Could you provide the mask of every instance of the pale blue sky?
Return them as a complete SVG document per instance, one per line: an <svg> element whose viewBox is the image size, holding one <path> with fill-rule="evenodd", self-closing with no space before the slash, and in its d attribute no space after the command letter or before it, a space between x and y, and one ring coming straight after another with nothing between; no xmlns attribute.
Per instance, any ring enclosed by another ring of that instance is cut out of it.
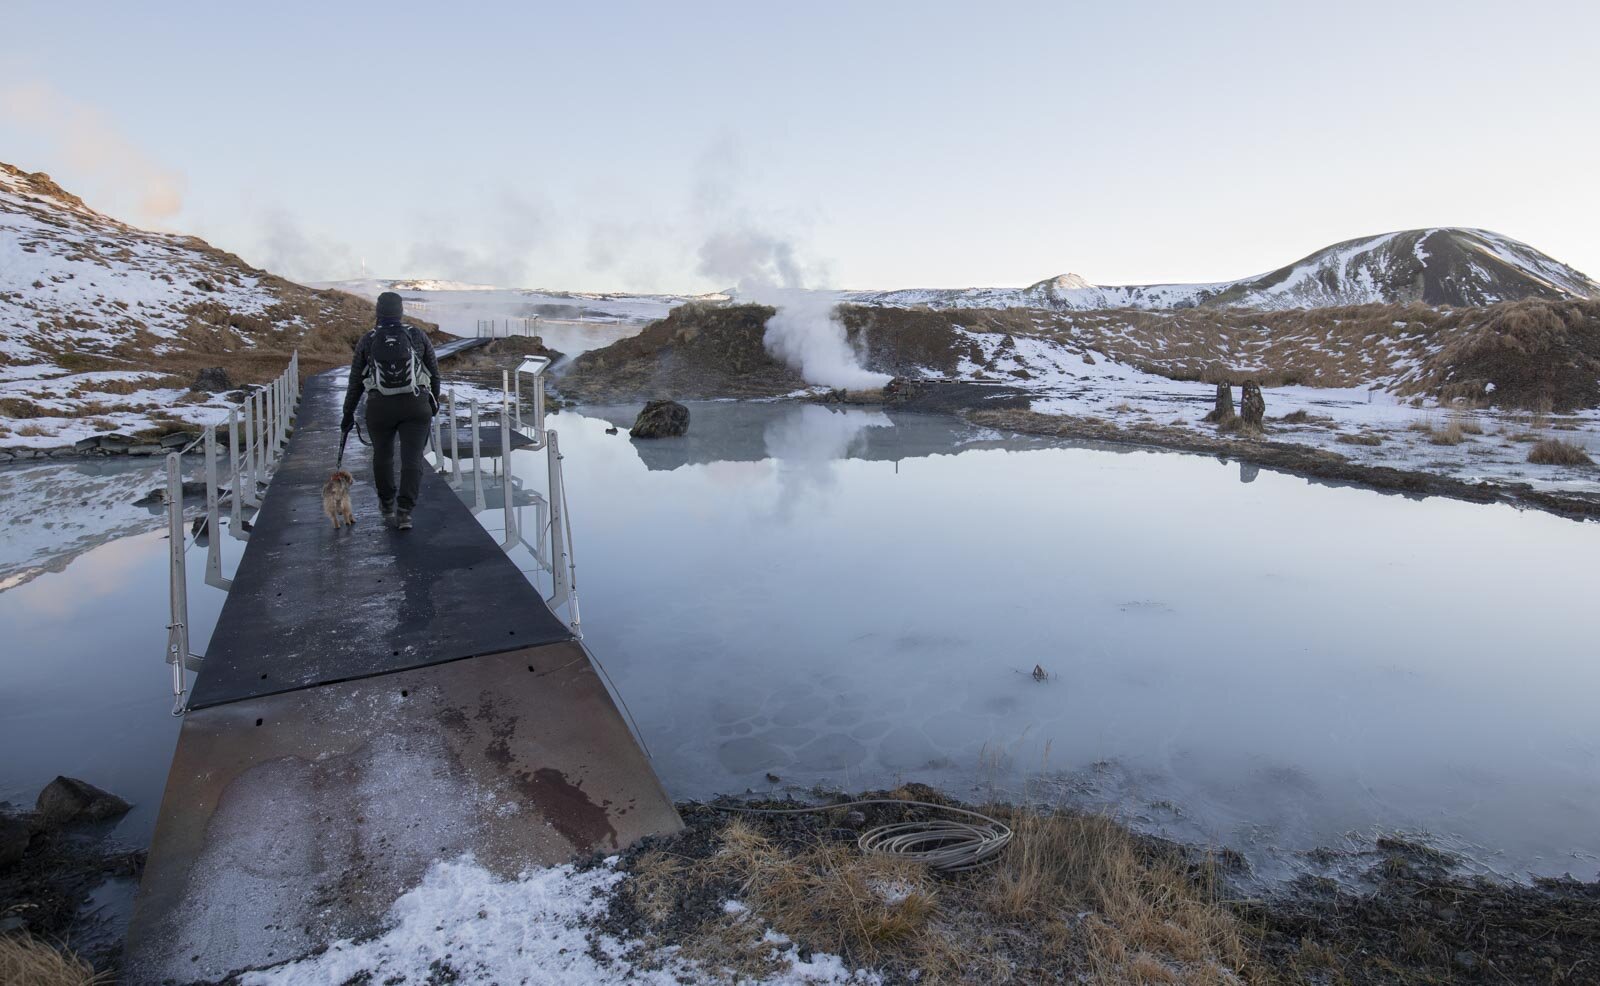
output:
<svg viewBox="0 0 1600 986"><path fill-rule="evenodd" d="M1339 239L1421 225L1467 225L1494 228L1600 277L1600 2L1097 3L561 3L53 3L7 0L0 33L0 160L51 173L107 212L196 234L299 279L376 275L447 277L559 288L697 290L723 286L698 271L699 246L713 235L749 229L793 243L814 287L1017 285L1071 270L1099 283L1228 279L1265 271Z"/></svg>

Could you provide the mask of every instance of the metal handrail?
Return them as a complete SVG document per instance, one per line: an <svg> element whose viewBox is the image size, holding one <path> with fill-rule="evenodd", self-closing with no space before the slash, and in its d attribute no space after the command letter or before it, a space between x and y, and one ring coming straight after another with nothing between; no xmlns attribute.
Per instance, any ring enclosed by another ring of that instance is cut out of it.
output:
<svg viewBox="0 0 1600 986"><path fill-rule="evenodd" d="M220 539L219 472L216 423L204 426L200 437L166 456L169 557L169 596L170 614L166 660L171 669L174 700L173 715L180 716L187 712L185 671L199 672L205 659L190 650L187 589L186 545L183 511L182 455L203 444L206 482L207 584L228 591L233 581L222 574ZM247 539L242 513L244 505L259 507L262 502L257 483L265 481L292 429L300 388L298 350L294 352L285 371L266 386L248 395L243 405L243 449L240 445L240 417L238 409L230 409L227 423L229 439L228 465L231 533L241 540Z"/></svg>
<svg viewBox="0 0 1600 986"><path fill-rule="evenodd" d="M543 374L552 362L544 357L529 357L513 371L503 370L499 414L503 531L502 550L509 551L521 543L531 551L537 564L552 574L552 594L546 601L551 609L567 606L568 624L578 638L582 637L577 595L576 564L572 546L572 534L557 434L544 426L545 402ZM518 435L530 440L532 449L547 452L548 499L534 494L539 515L535 527L535 540L530 543L522 524L515 496L516 483L511 467L511 455ZM475 516L485 509L480 401L469 401L473 497L471 511ZM451 430L452 485L461 488L461 454L455 428L457 418L453 390L448 401ZM532 423L523 420L522 376L532 377ZM443 440L431 435L437 471L445 472L440 452Z"/></svg>

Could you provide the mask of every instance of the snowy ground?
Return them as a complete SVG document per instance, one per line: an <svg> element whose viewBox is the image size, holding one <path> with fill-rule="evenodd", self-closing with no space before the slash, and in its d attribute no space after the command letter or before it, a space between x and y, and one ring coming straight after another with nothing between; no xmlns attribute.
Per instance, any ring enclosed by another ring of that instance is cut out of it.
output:
<svg viewBox="0 0 1600 986"><path fill-rule="evenodd" d="M570 865L531 871L512 881L498 879L470 858L434 863L418 887L399 898L390 910L391 930L369 941L339 941L317 956L243 976L244 986L322 986L329 983L362 982L405 984L441 982L533 986L578 986L625 981L648 986L669 986L726 981L723 975L679 956L675 946L648 947L642 942L618 940L595 926L606 909L606 898L625 878L612 859L593 869L579 870ZM815 954L804 960L786 938L758 925L739 902L729 901L726 911L751 922L751 936L765 941L782 971L762 981L777 986L812 984L873 984L881 981L875 974L847 969L835 955Z"/></svg>
<svg viewBox="0 0 1600 986"><path fill-rule="evenodd" d="M1265 390L1269 439L1334 451L1360 464L1430 472L1470 481L1516 481L1547 489L1600 489L1600 475L1595 468L1533 465L1526 462L1531 435L1558 438L1584 446L1592 458L1600 459L1600 411L1538 419L1526 413L1450 408L1431 401L1416 407L1381 389L1286 386ZM1128 429L1146 425L1179 425L1214 435L1216 429L1202 420L1213 406L1215 387L1207 383L1178 381L1139 370L1087 351L1077 351L1048 339L1014 336L960 330L981 348L982 362L964 358L956 376L970 380L998 380L1036 393L1031 409L1047 414L1095 417ZM1434 431L1445 432L1453 422L1464 429L1459 445L1436 444ZM1376 436L1382 443L1370 446L1339 441L1341 436ZM1272 420L1302 410L1312 417L1304 423L1288 423Z"/></svg>

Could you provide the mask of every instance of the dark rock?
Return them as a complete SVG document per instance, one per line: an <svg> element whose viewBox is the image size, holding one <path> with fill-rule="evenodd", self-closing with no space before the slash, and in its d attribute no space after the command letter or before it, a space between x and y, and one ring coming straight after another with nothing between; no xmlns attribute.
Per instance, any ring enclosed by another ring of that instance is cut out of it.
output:
<svg viewBox="0 0 1600 986"><path fill-rule="evenodd" d="M1215 408L1202 419L1207 422L1218 423L1226 423L1232 421L1235 416L1231 384L1225 382L1216 384Z"/></svg>
<svg viewBox="0 0 1600 986"><path fill-rule="evenodd" d="M31 827L25 819L10 815L0 814L0 869L4 869L20 861L26 852L31 836Z"/></svg>
<svg viewBox="0 0 1600 986"><path fill-rule="evenodd" d="M86 438L81 439L74 443L75 450L83 451L89 451L99 449L99 436L91 436Z"/></svg>
<svg viewBox="0 0 1600 986"><path fill-rule="evenodd" d="M844 826L851 829L861 829L866 823L866 816L861 810L852 810L846 814L843 820Z"/></svg>
<svg viewBox="0 0 1600 986"><path fill-rule="evenodd" d="M768 772L765 777L769 783L776 784L781 782L781 777L773 772Z"/></svg>
<svg viewBox="0 0 1600 986"><path fill-rule="evenodd" d="M909 399L922 393L925 388L919 381L899 376L893 378L884 386L883 391L886 397L897 400Z"/></svg>
<svg viewBox="0 0 1600 986"><path fill-rule="evenodd" d="M1265 403L1260 386L1255 380L1247 380L1242 387L1239 416L1246 427L1260 429L1265 413Z"/></svg>
<svg viewBox="0 0 1600 986"><path fill-rule="evenodd" d="M38 825L46 830L74 823L103 821L119 817L131 809L131 805L123 799L77 779L59 776L41 791L35 806Z"/></svg>
<svg viewBox="0 0 1600 986"><path fill-rule="evenodd" d="M688 408L672 400L652 400L646 404L630 430L630 436L636 438L676 437L685 434L689 426L690 416Z"/></svg>
<svg viewBox="0 0 1600 986"><path fill-rule="evenodd" d="M160 446L164 449L170 450L183 448L195 440L198 436L194 432L180 431L175 431L162 436L159 441Z"/></svg>
<svg viewBox="0 0 1600 986"><path fill-rule="evenodd" d="M191 391L201 391L209 393L218 393L233 390L233 385L225 369L221 367L207 367L200 370L191 386Z"/></svg>

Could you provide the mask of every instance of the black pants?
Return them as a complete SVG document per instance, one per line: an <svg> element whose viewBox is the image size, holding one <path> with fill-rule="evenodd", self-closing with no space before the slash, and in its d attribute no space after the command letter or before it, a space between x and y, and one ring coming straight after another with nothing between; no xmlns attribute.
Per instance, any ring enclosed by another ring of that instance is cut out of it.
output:
<svg viewBox="0 0 1600 986"><path fill-rule="evenodd" d="M398 435L401 458L398 503L399 509L409 511L414 508L419 489L432 416L432 408L429 395L386 395L372 392L367 395L365 416L372 447L372 462L375 483L380 500L386 504L397 501L394 464L394 443Z"/></svg>

